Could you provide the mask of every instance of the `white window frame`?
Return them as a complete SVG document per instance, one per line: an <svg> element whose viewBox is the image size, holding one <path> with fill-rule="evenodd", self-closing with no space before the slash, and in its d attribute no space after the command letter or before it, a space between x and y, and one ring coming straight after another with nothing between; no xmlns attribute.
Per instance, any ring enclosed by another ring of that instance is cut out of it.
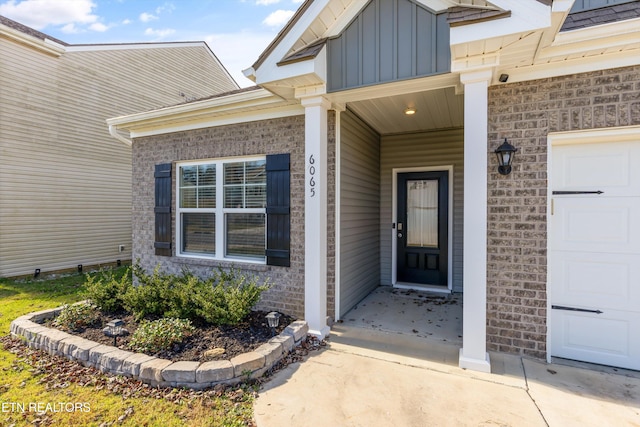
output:
<svg viewBox="0 0 640 427"><path fill-rule="evenodd" d="M187 258L204 259L224 261L237 261L254 264L266 264L266 255L262 258L234 256L226 256L226 249L227 232L225 219L227 213L261 213L265 215L265 252L266 250L266 208L224 208L224 165L230 163L258 161L266 161L266 155L259 156L218 158L179 162L176 162L176 178L175 182L176 230L175 234L176 248L176 256ZM204 165L206 164L215 164L216 170L216 208L180 208L180 194L181 167ZM215 213L215 255L198 253L182 252L182 213Z"/></svg>

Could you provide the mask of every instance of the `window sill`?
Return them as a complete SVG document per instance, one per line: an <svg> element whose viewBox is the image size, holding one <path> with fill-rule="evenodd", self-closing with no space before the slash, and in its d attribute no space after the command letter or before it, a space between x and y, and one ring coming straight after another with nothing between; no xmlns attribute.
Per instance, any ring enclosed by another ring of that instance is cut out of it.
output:
<svg viewBox="0 0 640 427"><path fill-rule="evenodd" d="M228 268L232 268L242 270L248 270L260 272L268 271L270 266L260 263L244 262L240 260L220 260L200 258L196 258L175 256L173 260L175 263L187 266L215 267Z"/></svg>

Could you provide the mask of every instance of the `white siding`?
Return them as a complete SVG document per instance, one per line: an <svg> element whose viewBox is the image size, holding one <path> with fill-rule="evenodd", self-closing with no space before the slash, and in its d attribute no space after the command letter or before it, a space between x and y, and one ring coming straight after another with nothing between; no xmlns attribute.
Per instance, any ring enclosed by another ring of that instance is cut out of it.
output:
<svg viewBox="0 0 640 427"><path fill-rule="evenodd" d="M341 241L340 253L341 259L340 284L340 315L344 314L376 287L380 284L379 270L380 248L379 232L380 192L379 174L380 168L380 146L378 134L348 111L341 114L341 169L340 173L341 185L341 221L340 225Z"/></svg>
<svg viewBox="0 0 640 427"><path fill-rule="evenodd" d="M60 57L54 57L0 37L0 195L0 277L30 274L38 267L42 272L72 268L79 264L90 265L131 259L131 149L110 136L105 122L108 118L184 102L188 98L208 96L237 88L205 46L168 47L67 52ZM118 251L118 245L126 245L123 254Z"/></svg>
<svg viewBox="0 0 640 427"><path fill-rule="evenodd" d="M453 165L453 182L449 182L453 187L453 290L457 292L462 291L463 206L463 129L457 129L414 134L404 134L381 137L381 174L380 178L381 186L380 230L381 252L380 263L381 273L381 285L391 285L392 245L391 239L392 211L392 168L427 167Z"/></svg>

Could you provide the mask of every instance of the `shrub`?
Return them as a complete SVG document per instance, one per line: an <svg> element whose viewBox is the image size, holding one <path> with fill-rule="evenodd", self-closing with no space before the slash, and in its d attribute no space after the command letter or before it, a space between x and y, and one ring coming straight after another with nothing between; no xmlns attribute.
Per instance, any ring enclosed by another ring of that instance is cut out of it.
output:
<svg viewBox="0 0 640 427"><path fill-rule="evenodd" d="M129 292L132 287L131 274L131 269L127 268L120 278L112 271L102 272L101 277L88 275L85 282L85 290L82 294L84 298L89 300L97 307L105 311L113 312L122 310L124 307L124 297Z"/></svg>
<svg viewBox="0 0 640 427"><path fill-rule="evenodd" d="M169 291L171 284L176 278L172 275L160 273L160 265L156 266L151 275L147 274L139 265L134 265L133 270L133 274L138 278L138 285L130 288L123 296L123 304L124 308L133 313L137 320L139 320L147 316L154 316L163 317L164 313L169 311Z"/></svg>
<svg viewBox="0 0 640 427"><path fill-rule="evenodd" d="M196 330L188 319L167 318L163 318L152 321L142 321L137 330L133 333L129 344L129 348L134 351L154 354L164 350L170 350L175 344L180 344Z"/></svg>
<svg viewBox="0 0 640 427"><path fill-rule="evenodd" d="M269 288L269 284L258 285L258 278L255 276L250 279L234 270L226 272L220 270L211 278L215 285L207 287L205 292L195 294L198 315L209 323L220 325L231 325L239 323L248 315L254 305L258 302L262 292Z"/></svg>
<svg viewBox="0 0 640 427"><path fill-rule="evenodd" d="M123 297L125 308L133 313L138 320L149 316L183 318L218 325L237 324L248 315L252 308L258 301L262 292L269 288L268 282L259 286L257 277L248 278L234 270L227 272L220 269L209 278L203 279L186 270L179 275L160 273L158 265L150 276L140 266L134 266L134 273L139 281L139 286L132 286Z"/></svg>
<svg viewBox="0 0 640 427"><path fill-rule="evenodd" d="M63 306L61 311L54 321L54 324L62 329L73 331L77 331L96 324L100 321L99 313L97 311L95 307L87 303L78 303L80 304L69 305L67 304Z"/></svg>

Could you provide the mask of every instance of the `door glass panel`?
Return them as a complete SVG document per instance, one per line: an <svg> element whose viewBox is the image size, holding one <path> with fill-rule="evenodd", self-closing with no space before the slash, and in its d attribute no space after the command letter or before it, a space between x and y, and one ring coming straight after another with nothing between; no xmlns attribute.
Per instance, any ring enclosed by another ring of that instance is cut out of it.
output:
<svg viewBox="0 0 640 427"><path fill-rule="evenodd" d="M407 180L407 245L414 247L438 247L438 180Z"/></svg>

